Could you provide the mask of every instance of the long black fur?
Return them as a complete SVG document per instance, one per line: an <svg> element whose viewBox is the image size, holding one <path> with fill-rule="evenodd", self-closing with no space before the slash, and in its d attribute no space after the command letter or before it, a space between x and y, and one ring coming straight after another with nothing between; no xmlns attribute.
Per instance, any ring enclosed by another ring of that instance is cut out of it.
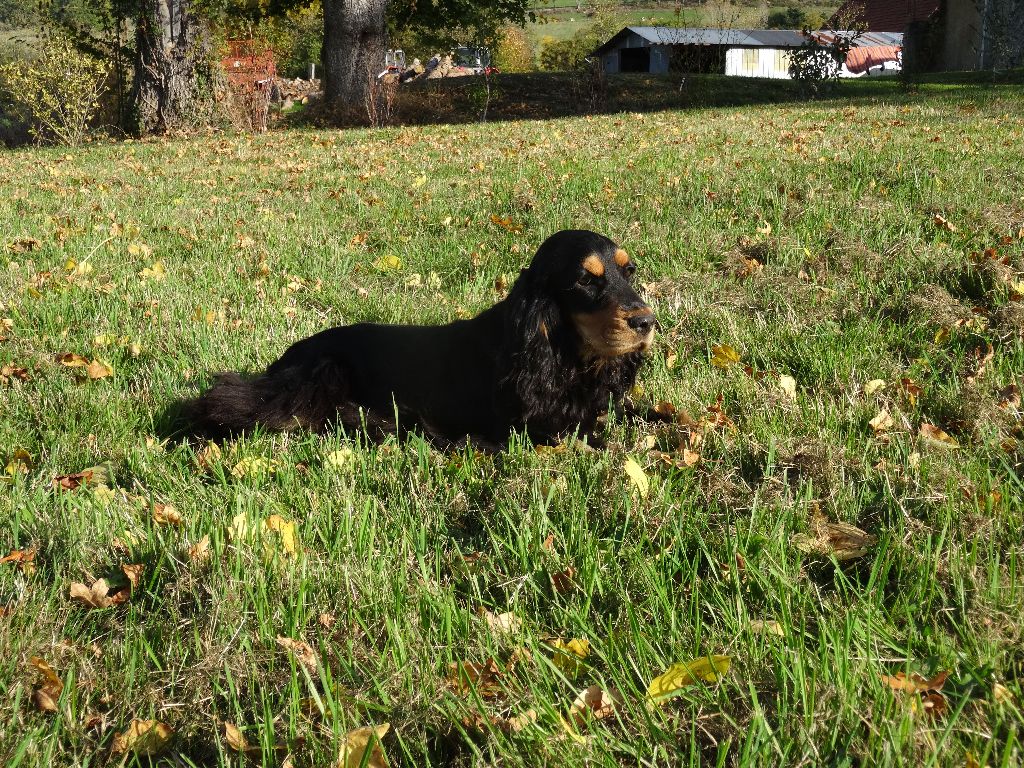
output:
<svg viewBox="0 0 1024 768"><path fill-rule="evenodd" d="M648 343L654 317L629 284L629 275L615 262L616 244L600 235L581 230L558 232L543 243L528 269L523 270L506 298L474 318L439 326L359 324L332 328L295 343L262 374L248 379L236 373L223 373L204 395L184 405L192 434L217 439L261 426L278 431L298 426L320 431L336 424L378 438L389 433L418 430L439 443L452 444L469 439L481 444L504 445L512 431L526 431L534 442L551 442L570 432L591 433L611 402L619 403L634 382ZM601 311L650 316L646 342L619 355L596 354L573 318ZM590 254L598 254L606 271L599 286L582 271L581 262Z"/></svg>

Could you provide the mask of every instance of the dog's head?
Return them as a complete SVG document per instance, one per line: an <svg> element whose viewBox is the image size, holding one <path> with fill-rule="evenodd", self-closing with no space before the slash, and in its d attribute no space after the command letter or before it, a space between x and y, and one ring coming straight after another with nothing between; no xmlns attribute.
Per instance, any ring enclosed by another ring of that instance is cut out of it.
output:
<svg viewBox="0 0 1024 768"><path fill-rule="evenodd" d="M641 299L631 283L636 268L627 252L607 237L587 230L565 230L550 236L540 247L524 276L531 282L535 290L546 294L557 307L562 318L573 326L581 342L584 355L599 360L607 360L635 352L645 352L652 343L656 322L652 309ZM546 327L540 327L541 334L547 334Z"/></svg>

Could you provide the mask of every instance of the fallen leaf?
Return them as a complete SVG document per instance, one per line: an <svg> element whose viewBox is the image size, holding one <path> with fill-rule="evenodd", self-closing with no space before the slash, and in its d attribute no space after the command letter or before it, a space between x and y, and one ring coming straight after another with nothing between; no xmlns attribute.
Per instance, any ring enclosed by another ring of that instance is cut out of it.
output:
<svg viewBox="0 0 1024 768"><path fill-rule="evenodd" d="M57 359L60 364L69 367L85 367L89 365L88 359L76 353L69 353L71 352L58 355Z"/></svg>
<svg viewBox="0 0 1024 768"><path fill-rule="evenodd" d="M121 569L129 581L130 591L133 592L138 588L141 582L141 578L144 571L144 566L140 564L121 565Z"/></svg>
<svg viewBox="0 0 1024 768"><path fill-rule="evenodd" d="M28 369L12 364L6 364L0 367L0 384L6 385L18 381L28 381L29 377ZM0 334L0 341L4 340L3 334Z"/></svg>
<svg viewBox="0 0 1024 768"><path fill-rule="evenodd" d="M1019 409L1022 401L1019 386L1015 384L1011 384L998 391L999 402L998 403L1001 408L1008 409Z"/></svg>
<svg viewBox="0 0 1024 768"><path fill-rule="evenodd" d="M501 217L491 213L490 217L490 221L500 227L510 232L517 233L523 229L514 223L510 217Z"/></svg>
<svg viewBox="0 0 1024 768"><path fill-rule="evenodd" d="M7 244L8 251L12 253L25 253L34 251L41 248L42 243L37 239L33 237L20 237L13 240Z"/></svg>
<svg viewBox="0 0 1024 768"><path fill-rule="evenodd" d="M467 693L474 691L483 698L489 698L494 696L500 691L500 679L504 673L493 658L482 664L468 661L453 663L449 665L448 684L456 690L462 693Z"/></svg>
<svg viewBox="0 0 1024 768"><path fill-rule="evenodd" d="M793 537L793 542L797 549L806 553L832 557L841 562L863 557L877 541L877 537L866 532L853 525L842 522L830 522L816 516L812 521L812 534L800 534Z"/></svg>
<svg viewBox="0 0 1024 768"><path fill-rule="evenodd" d="M993 682L993 698L997 703L1010 704L1014 702L1014 697L1011 691L1005 686L998 682Z"/></svg>
<svg viewBox="0 0 1024 768"><path fill-rule="evenodd" d="M887 386L885 380L879 379L874 379L867 382L863 385L863 391L865 395L870 396Z"/></svg>
<svg viewBox="0 0 1024 768"><path fill-rule="evenodd" d="M152 516L155 523L162 525L171 525L180 526L183 521L181 515L173 505L156 503L152 509Z"/></svg>
<svg viewBox="0 0 1024 768"><path fill-rule="evenodd" d="M927 422L922 422L920 429L920 436L930 443L946 447L953 448L960 447L956 440L941 429Z"/></svg>
<svg viewBox="0 0 1024 768"><path fill-rule="evenodd" d="M297 547L295 529L295 522L285 520L281 515L274 514L270 516L265 520L265 524L268 529L275 532L279 535L282 548L287 555L291 556L295 556L298 550Z"/></svg>
<svg viewBox="0 0 1024 768"><path fill-rule="evenodd" d="M107 363L97 359L93 359L86 367L86 372L89 378L93 380L104 378L112 376L114 372L112 367Z"/></svg>
<svg viewBox="0 0 1024 768"><path fill-rule="evenodd" d="M7 555L0 559L0 563L9 563L14 564L17 570L27 575L32 575L35 570L35 566L36 548L30 548L22 550L14 550Z"/></svg>
<svg viewBox="0 0 1024 768"><path fill-rule="evenodd" d="M210 537L208 534L203 536L200 540L187 549L187 555L190 561L194 563L200 564L204 563L210 559L210 548L211 546Z"/></svg>
<svg viewBox="0 0 1024 768"><path fill-rule="evenodd" d="M300 640L296 640L282 636L278 636L276 640L278 646L292 653L297 661L312 675L315 675L319 667L319 657L309 644Z"/></svg>
<svg viewBox="0 0 1024 768"><path fill-rule="evenodd" d="M131 753L141 756L152 756L160 753L169 745L174 733L173 729L169 726L156 720L145 720L133 719L126 731L115 735L111 749L113 754L122 754Z"/></svg>
<svg viewBox="0 0 1024 768"><path fill-rule="evenodd" d="M638 463L633 458L627 458L622 467L635 486L641 498L646 498L649 491L649 482L648 478Z"/></svg>
<svg viewBox="0 0 1024 768"><path fill-rule="evenodd" d="M156 261L151 265L153 266L142 269L139 276L144 280L160 281L166 278L167 274L163 261Z"/></svg>
<svg viewBox="0 0 1024 768"><path fill-rule="evenodd" d="M900 389L906 396L910 405L912 406L916 405L917 399L925 390L912 379L908 377L904 377L900 379L899 385Z"/></svg>
<svg viewBox="0 0 1024 768"><path fill-rule="evenodd" d="M96 466L85 469L80 472L67 475L63 475L55 477L52 482L53 487L59 490L65 490L69 491L74 490L82 486L95 486L104 485L109 482L109 474L104 466Z"/></svg>
<svg viewBox="0 0 1024 768"><path fill-rule="evenodd" d="M955 233L958 230L955 226L940 214L935 214L933 217L933 221L936 226L951 233Z"/></svg>
<svg viewBox="0 0 1024 768"><path fill-rule="evenodd" d="M230 749L241 754L257 759L262 755L262 749L258 746L254 746L250 745L241 730L234 724L224 720L224 739Z"/></svg>
<svg viewBox="0 0 1024 768"><path fill-rule="evenodd" d="M722 344L717 344L712 347L712 357L711 362L713 366L722 369L726 369L740 362L740 355L735 349L728 345Z"/></svg>
<svg viewBox="0 0 1024 768"><path fill-rule="evenodd" d="M74 600L88 607L100 609L124 603L129 599L130 591L123 587L111 587L106 579L99 579L90 587L78 582L71 583L69 590L69 597Z"/></svg>
<svg viewBox="0 0 1024 768"><path fill-rule="evenodd" d="M391 255L386 255L379 258L373 262L372 266L381 271L396 271L402 269L402 262L397 256Z"/></svg>
<svg viewBox="0 0 1024 768"><path fill-rule="evenodd" d="M884 409L868 422L873 431L877 434L883 433L889 429L896 423L887 410Z"/></svg>
<svg viewBox="0 0 1024 768"><path fill-rule="evenodd" d="M776 621L752 620L749 625L750 631L758 634L775 635L780 637L784 637L785 633L780 623Z"/></svg>
<svg viewBox="0 0 1024 768"><path fill-rule="evenodd" d="M524 623L521 618L510 612L495 614L485 608L481 607L478 612L484 620L491 631L496 634L512 634L520 632Z"/></svg>
<svg viewBox="0 0 1024 768"><path fill-rule="evenodd" d="M570 566L562 571L551 574L552 585L555 592L560 594L564 594L575 589L574 577L576 573L576 569Z"/></svg>
<svg viewBox="0 0 1024 768"><path fill-rule="evenodd" d="M796 381L792 376L784 375L780 375L779 380L779 386L788 399L795 401L797 398L797 385Z"/></svg>
<svg viewBox="0 0 1024 768"><path fill-rule="evenodd" d="M903 672L898 672L893 676L882 675L881 680L894 690L906 693L922 693L941 690L949 675L949 671L941 671L928 680L916 672L908 676Z"/></svg>
<svg viewBox="0 0 1024 768"><path fill-rule="evenodd" d="M240 459L236 462L231 471L232 476L237 478L252 477L258 478L267 476L276 472L278 465L276 460L268 459L258 456L248 456Z"/></svg>
<svg viewBox="0 0 1024 768"><path fill-rule="evenodd" d="M606 691L599 685L595 684L579 692L569 711L570 720L579 728L585 727L589 722L603 719L614 714L616 707L621 706L623 702L623 698L619 690L613 688Z"/></svg>
<svg viewBox="0 0 1024 768"><path fill-rule="evenodd" d="M28 663L39 672L40 682L33 692L32 697L33 702L40 711L54 712L58 710L57 703L62 693L64 686L62 681L50 665L41 657L33 656Z"/></svg>
<svg viewBox="0 0 1024 768"><path fill-rule="evenodd" d="M554 639L547 642L553 650L552 664L570 679L575 679L584 668L583 661L590 655L590 645L589 640L582 638L575 638L568 641L560 639Z"/></svg>
<svg viewBox="0 0 1024 768"><path fill-rule="evenodd" d="M390 731L390 723L384 723L380 725L358 728L347 733L336 764L337 768L388 768L387 760L380 744L380 740Z"/></svg>
<svg viewBox="0 0 1024 768"><path fill-rule="evenodd" d="M329 465L336 468L340 468L350 464L354 461L355 454L352 448L348 447L344 447L326 454L325 458L325 462Z"/></svg>
<svg viewBox="0 0 1024 768"><path fill-rule="evenodd" d="M676 663L670 666L666 672L652 680L646 692L647 700L654 702L659 702L680 692L683 688L701 681L708 684L716 682L729 670L731 662L730 656L717 656L703 657L687 662Z"/></svg>
<svg viewBox="0 0 1024 768"><path fill-rule="evenodd" d="M757 232L766 236L771 234L772 230L772 226L770 223L762 221L760 225L757 228Z"/></svg>

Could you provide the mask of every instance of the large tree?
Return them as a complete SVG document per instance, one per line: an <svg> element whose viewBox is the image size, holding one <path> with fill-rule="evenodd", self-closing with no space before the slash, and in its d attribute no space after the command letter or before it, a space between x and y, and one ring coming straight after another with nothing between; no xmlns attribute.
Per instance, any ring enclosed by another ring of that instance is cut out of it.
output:
<svg viewBox="0 0 1024 768"><path fill-rule="evenodd" d="M211 50L205 21L195 10L192 0L136 0L136 52L133 91L138 127L142 133L165 132L195 127L209 118L213 103L212 80L217 74L211 58Z"/></svg>
<svg viewBox="0 0 1024 768"><path fill-rule="evenodd" d="M528 0L323 0L324 22L323 58L326 101L335 108L349 109L362 107L365 102L368 88L384 65L384 53L388 46L388 27L418 30L431 33L435 39L466 43L485 43L494 39L496 30L503 24L523 22L527 15Z"/></svg>

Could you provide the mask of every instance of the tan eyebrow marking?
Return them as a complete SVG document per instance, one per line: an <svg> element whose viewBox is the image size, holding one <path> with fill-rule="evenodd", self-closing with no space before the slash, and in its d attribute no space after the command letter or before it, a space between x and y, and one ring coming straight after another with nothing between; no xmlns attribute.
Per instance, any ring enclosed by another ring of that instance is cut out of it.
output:
<svg viewBox="0 0 1024 768"><path fill-rule="evenodd" d="M629 256L626 251L621 248L615 251L614 257L615 261L618 266L623 267L627 265L630 260Z"/></svg>
<svg viewBox="0 0 1024 768"><path fill-rule="evenodd" d="M589 255L583 260L582 265L585 270L596 277L602 277L605 271L604 265L600 258L594 254Z"/></svg>

